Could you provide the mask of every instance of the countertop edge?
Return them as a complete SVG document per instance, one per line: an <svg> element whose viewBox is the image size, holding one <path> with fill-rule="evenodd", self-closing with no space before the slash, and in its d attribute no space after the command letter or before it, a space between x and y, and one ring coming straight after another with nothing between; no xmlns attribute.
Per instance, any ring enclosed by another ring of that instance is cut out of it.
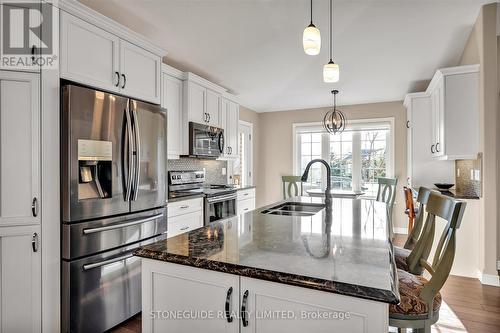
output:
<svg viewBox="0 0 500 333"><path fill-rule="evenodd" d="M244 266L201 258L192 259L189 257L161 252L154 252L150 250L140 249L134 252L134 255L143 258L161 261L220 272L252 278L320 291L327 292L353 297L391 304L398 304L400 300L397 290L397 277L391 291L339 282L331 281L310 277L257 268L252 268ZM397 273L393 270L393 274Z"/></svg>

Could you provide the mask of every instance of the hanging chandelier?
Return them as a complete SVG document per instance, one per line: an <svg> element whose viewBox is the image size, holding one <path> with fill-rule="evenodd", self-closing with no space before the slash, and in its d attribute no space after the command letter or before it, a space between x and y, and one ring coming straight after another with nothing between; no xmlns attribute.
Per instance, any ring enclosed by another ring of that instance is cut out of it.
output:
<svg viewBox="0 0 500 333"><path fill-rule="evenodd" d="M332 0L330 0L330 58L329 62L325 65L324 64L323 73L324 82L327 83L331 83L338 82L339 80L339 68L338 64L334 63L332 59L333 51L333 35L332 31L333 21L332 15L333 9Z"/></svg>
<svg viewBox="0 0 500 333"><path fill-rule="evenodd" d="M343 132L345 128L346 124L346 117L341 111L337 109L336 105L337 101L336 102L336 97L339 92L338 90L332 90L331 92L333 96L333 109L327 112L324 117L323 121L323 125L326 131L331 134L339 134Z"/></svg>
<svg viewBox="0 0 500 333"><path fill-rule="evenodd" d="M310 5L310 23L305 29L303 33L303 46L304 52L308 55L317 55L320 53L321 45L321 35L319 29L313 24L312 15L312 0L311 0Z"/></svg>

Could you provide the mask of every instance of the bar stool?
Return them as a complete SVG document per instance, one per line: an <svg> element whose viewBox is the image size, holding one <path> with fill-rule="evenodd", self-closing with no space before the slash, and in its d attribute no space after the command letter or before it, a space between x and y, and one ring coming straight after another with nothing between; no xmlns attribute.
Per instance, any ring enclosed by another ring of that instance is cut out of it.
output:
<svg viewBox="0 0 500 333"><path fill-rule="evenodd" d="M282 176L283 194L283 198L286 199L292 197L298 196L302 196L303 194L303 185L301 180L301 176Z"/></svg>
<svg viewBox="0 0 500 333"><path fill-rule="evenodd" d="M405 213L408 217L408 233L410 234L412 231L414 225L414 221L416 216L416 210L414 206L413 196L413 192L411 188L405 186L403 188L405 200L406 210L405 208Z"/></svg>
<svg viewBox="0 0 500 333"><path fill-rule="evenodd" d="M389 228L390 238L392 239L394 235L393 228L392 215L393 207L395 199L396 194L397 178L378 178L378 189L376 199L376 201L382 202L386 203L388 208L389 224Z"/></svg>
<svg viewBox="0 0 500 333"><path fill-rule="evenodd" d="M412 260L417 261L431 276L430 281L421 276L415 275L400 269L397 270L401 303L389 305L389 325L400 329L411 328L419 332L431 333L431 326L438 321L440 308L442 300L440 290L449 276L454 259L456 242L456 231L459 227L467 204L436 193L430 193L426 208L427 214L426 225L434 226L437 216L448 222L438 243L432 264L425 260L422 253L418 253Z"/></svg>

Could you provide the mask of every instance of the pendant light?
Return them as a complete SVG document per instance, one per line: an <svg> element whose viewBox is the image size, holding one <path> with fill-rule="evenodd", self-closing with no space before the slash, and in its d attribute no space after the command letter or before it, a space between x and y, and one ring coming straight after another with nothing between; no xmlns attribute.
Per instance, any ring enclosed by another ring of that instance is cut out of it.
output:
<svg viewBox="0 0 500 333"><path fill-rule="evenodd" d="M333 9L332 6L332 0L330 0L330 58L329 62L325 65L324 64L323 73L324 82L329 83L339 82L339 68L338 64L335 64L332 59L333 39L332 27L333 23L332 14Z"/></svg>
<svg viewBox="0 0 500 333"><path fill-rule="evenodd" d="M311 1L310 10L311 14L311 18L310 23L305 29L303 33L303 46L304 52L308 55L317 55L320 53L321 45L321 37L319 29L313 24L312 17L312 0Z"/></svg>
<svg viewBox="0 0 500 333"><path fill-rule="evenodd" d="M331 92L333 95L333 109L327 112L324 117L323 121L323 125L326 131L331 134L339 134L343 132L345 128L346 124L346 118L344 114L339 110L338 110L336 105L337 103L336 96L339 92L338 90L332 90Z"/></svg>

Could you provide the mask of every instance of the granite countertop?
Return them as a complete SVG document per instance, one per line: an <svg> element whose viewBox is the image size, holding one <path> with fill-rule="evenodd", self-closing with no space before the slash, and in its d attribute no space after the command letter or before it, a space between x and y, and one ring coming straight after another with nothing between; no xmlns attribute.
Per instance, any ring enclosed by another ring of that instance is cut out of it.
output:
<svg viewBox="0 0 500 333"><path fill-rule="evenodd" d="M457 191L453 189L445 191L446 190L432 189L433 190L438 192L442 194L443 195L458 199L480 199L480 197L474 194L472 194L457 192Z"/></svg>
<svg viewBox="0 0 500 333"><path fill-rule="evenodd" d="M204 227L140 248L135 254L137 256L275 282L394 304L399 302L398 286L392 247L388 234L387 215L386 205L372 200L339 198L334 198L329 209L323 209L314 215L306 217L272 215L260 213L265 209L278 203L228 219L214 222ZM296 201L320 204L324 203L324 198L298 197L288 201Z"/></svg>

